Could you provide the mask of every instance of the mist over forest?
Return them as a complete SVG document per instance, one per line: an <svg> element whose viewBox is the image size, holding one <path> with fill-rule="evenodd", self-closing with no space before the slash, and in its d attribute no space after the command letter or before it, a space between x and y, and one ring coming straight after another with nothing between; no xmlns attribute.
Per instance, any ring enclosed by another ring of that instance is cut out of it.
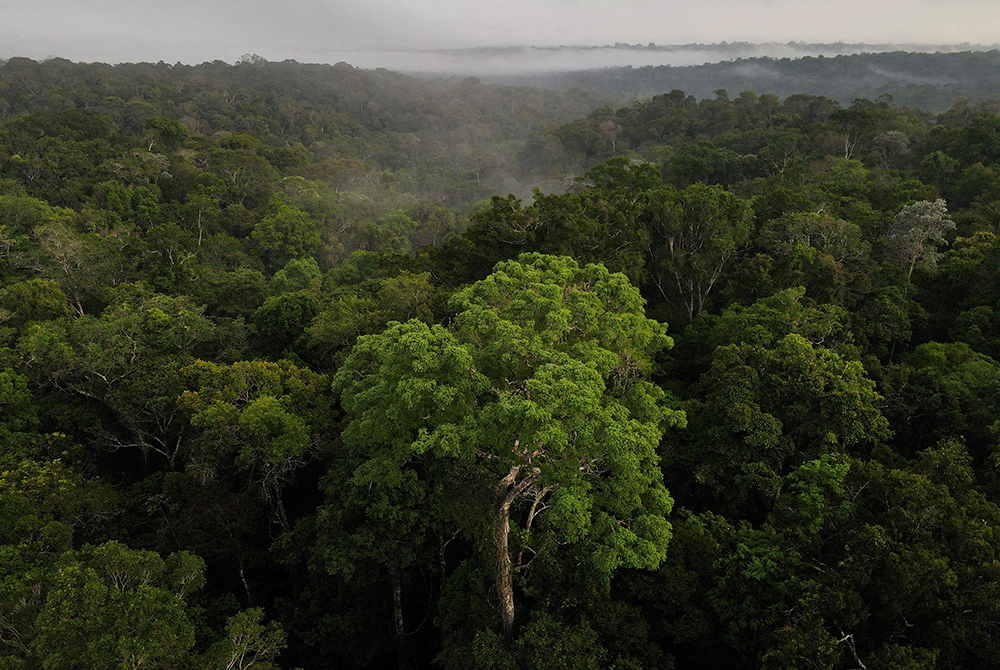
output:
<svg viewBox="0 0 1000 670"><path fill-rule="evenodd" d="M647 99L661 92L678 89L701 98L712 96L719 88L734 93L747 91L784 97L800 93L826 96L845 105L857 98L874 99L882 95L890 95L900 104L938 112L944 111L961 98L975 102L1000 97L1000 53L994 48L967 49L963 47L878 47L870 45L730 45L730 49L682 50L677 52L679 63L614 65L609 62L604 68L573 67L570 53L559 50L567 69L547 72L527 70L483 76L488 81L563 90L576 88L613 97L618 100ZM645 49L636 47L630 50L613 50L625 61L632 52L644 53Z"/></svg>
<svg viewBox="0 0 1000 670"><path fill-rule="evenodd" d="M1000 57L994 48L738 43L681 46L519 47L335 53L332 64L244 55L236 61L107 63L11 56L0 63L0 668L14 670L518 670L992 670L1000 664Z"/></svg>
<svg viewBox="0 0 1000 670"><path fill-rule="evenodd" d="M897 44L817 44L797 42L775 43L724 42L709 44L668 45L619 43L612 45L539 47L535 46L481 47L454 49L357 50L351 51L324 50L320 49L304 54L306 60L331 63L343 61L360 68L383 68L409 74L478 76L486 78L507 76L514 80L523 75L564 73L607 68L681 67L702 65L740 59L787 59L890 52L945 53L994 50L998 45L989 46L965 44L941 45Z"/></svg>

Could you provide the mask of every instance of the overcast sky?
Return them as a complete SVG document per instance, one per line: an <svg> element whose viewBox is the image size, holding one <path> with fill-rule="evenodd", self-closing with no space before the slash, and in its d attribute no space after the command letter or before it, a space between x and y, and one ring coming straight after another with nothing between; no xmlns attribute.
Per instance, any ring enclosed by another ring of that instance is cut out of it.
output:
<svg viewBox="0 0 1000 670"><path fill-rule="evenodd" d="M304 62L336 62L344 53L385 49L520 45L603 45L617 42L671 44L730 41L913 43L936 44L963 43L993 44L1000 40L1000 2L993 0L609 0L282 0L0 0L0 56L63 57L76 61L158 61L194 63L218 59L233 63L243 53L257 53L272 61L292 58Z"/></svg>

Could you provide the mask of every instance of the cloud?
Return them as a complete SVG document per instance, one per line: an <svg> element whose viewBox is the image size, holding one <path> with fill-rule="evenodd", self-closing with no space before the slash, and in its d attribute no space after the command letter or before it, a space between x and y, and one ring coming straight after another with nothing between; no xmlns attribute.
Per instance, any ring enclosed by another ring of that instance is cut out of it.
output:
<svg viewBox="0 0 1000 670"><path fill-rule="evenodd" d="M900 42L943 43L996 41L994 27L1000 24L1000 4L989 0L883 0L843 0L837 3L815 0L643 0L384 0L174 0L0 0L0 56L21 55L38 58L54 54L76 60L157 60L193 62L217 59L232 61L244 53L256 52L272 60L291 58L301 60L332 51L456 47L483 45L600 45L618 42L668 44L727 41Z"/></svg>

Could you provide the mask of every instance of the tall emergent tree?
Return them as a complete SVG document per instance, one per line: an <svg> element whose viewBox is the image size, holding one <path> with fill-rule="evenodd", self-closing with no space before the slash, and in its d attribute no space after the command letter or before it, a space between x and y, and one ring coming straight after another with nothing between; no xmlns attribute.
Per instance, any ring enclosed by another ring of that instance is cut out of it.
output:
<svg viewBox="0 0 1000 670"><path fill-rule="evenodd" d="M658 206L651 209L650 230L651 238L649 270L654 284L665 299L669 301L679 296L689 321L703 309L707 298L738 249L746 244L752 231L752 210L749 202L736 196L717 185L695 184L675 193L665 193Z"/></svg>
<svg viewBox="0 0 1000 670"><path fill-rule="evenodd" d="M911 277L918 264L926 268L934 267L940 255L936 248L947 244L945 232L956 228L956 223L948 216L946 203L942 198L934 201L920 201L903 207L895 217L893 224L885 238L889 253L898 258L901 264L907 267L907 276Z"/></svg>
<svg viewBox="0 0 1000 670"><path fill-rule="evenodd" d="M611 274L601 265L580 266L570 258L526 253L517 260L497 264L492 275L457 294L451 304L459 314L448 328L412 320L394 324L382 334L362 337L333 381L348 417L343 436L346 448L361 457L348 485L362 490L419 477L427 479L429 525L464 533L492 563L502 634L509 640L514 630L514 579L538 556L572 543L589 559L581 568L604 580L619 566L654 568L663 560L671 529L666 517L673 503L662 483L656 452L664 423L683 424L683 413L665 408L663 391L642 378L649 370L653 352L672 345L662 325L645 317L639 291L621 274ZM371 512L386 517L384 508Z"/></svg>

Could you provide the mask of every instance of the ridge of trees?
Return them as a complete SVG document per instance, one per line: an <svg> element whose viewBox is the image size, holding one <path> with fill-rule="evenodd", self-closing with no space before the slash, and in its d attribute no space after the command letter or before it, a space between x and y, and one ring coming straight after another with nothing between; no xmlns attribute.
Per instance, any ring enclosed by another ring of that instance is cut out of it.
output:
<svg viewBox="0 0 1000 670"><path fill-rule="evenodd" d="M1000 62L1000 50L937 53L897 51L788 58L761 57L735 58L726 61L688 66L615 67L538 75L499 76L496 81L563 90L577 88L601 95L645 99L672 89L681 89L700 98L709 97L719 88L785 97L800 94L823 96L847 105L854 99L892 95L900 104L941 113L963 99L977 103L1000 98L995 73Z"/></svg>

